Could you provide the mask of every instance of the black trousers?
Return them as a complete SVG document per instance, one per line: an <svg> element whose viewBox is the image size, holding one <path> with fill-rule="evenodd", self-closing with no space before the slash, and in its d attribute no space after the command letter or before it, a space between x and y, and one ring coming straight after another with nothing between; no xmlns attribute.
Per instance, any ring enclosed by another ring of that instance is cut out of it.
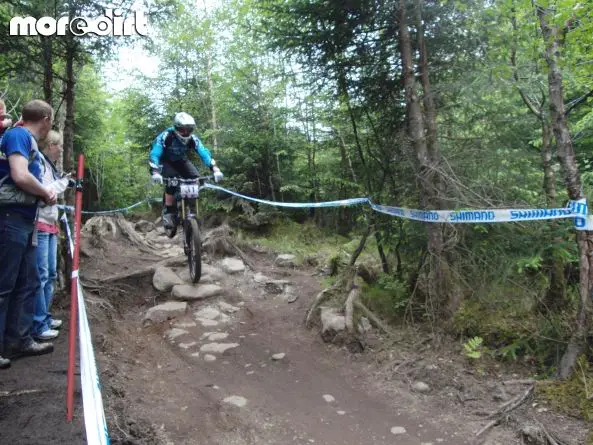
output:
<svg viewBox="0 0 593 445"><path fill-rule="evenodd" d="M178 161L163 161L162 177L180 177L186 179L190 179L197 178L199 175L198 171L191 161L187 160L182 160ZM176 191L176 187L171 186L167 185L165 189L167 194L174 195Z"/></svg>

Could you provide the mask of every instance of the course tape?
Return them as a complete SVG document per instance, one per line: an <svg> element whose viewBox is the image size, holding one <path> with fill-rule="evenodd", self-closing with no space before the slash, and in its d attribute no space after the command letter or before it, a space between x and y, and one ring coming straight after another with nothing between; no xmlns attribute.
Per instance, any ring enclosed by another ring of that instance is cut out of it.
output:
<svg viewBox="0 0 593 445"><path fill-rule="evenodd" d="M368 204L375 211L392 216L424 222L457 224L462 223L493 223L550 220L569 218L574 218L575 225L577 230L593 230L593 215L588 215L588 206L585 198L577 201L570 201L566 207L545 209L538 208L532 209L488 209L466 210L422 210L376 204L366 197L311 203L290 203L265 200L238 193L207 182L201 189L205 188L224 192L246 200L272 206L290 208L314 208L341 207ZM160 201L162 200L157 198L143 200L124 208L102 211L83 211L82 213L95 215L119 213L128 211L145 203ZM64 210L70 212L74 210L72 206L58 206Z"/></svg>
<svg viewBox="0 0 593 445"><path fill-rule="evenodd" d="M264 200L237 193L212 184L206 183L203 187L225 192L232 195L251 201L280 207L301 208L311 208L349 206L368 203L373 210L387 215L425 222L456 223L491 223L529 221L574 218L577 229L586 230L589 226L593 229L593 217L587 220L587 207L586 198L578 201L571 201L567 207L563 208L541 209L492 209L470 210L421 210L375 204L368 198L357 198L316 203L287 203Z"/></svg>
<svg viewBox="0 0 593 445"><path fill-rule="evenodd" d="M542 209L492 209L452 211L446 210L421 210L379 205L371 203L370 205L375 211L390 215L418 221L429 222L464 223L485 223L508 222L537 220L556 219L574 217L575 215L570 208Z"/></svg>
<svg viewBox="0 0 593 445"><path fill-rule="evenodd" d="M86 435L88 445L109 445L110 441L104 411L100 384L90 330L83 293L82 287L79 280L77 280L78 298L80 362L81 383L82 391L84 416ZM64 213L61 218L66 228L66 233L70 247L71 256L73 255L74 249L70 228L67 217Z"/></svg>
<svg viewBox="0 0 593 445"><path fill-rule="evenodd" d="M204 188L222 191L235 196L255 202L279 207L300 208L314 208L331 207L350 206L368 203L370 199L366 198L354 198L343 200L330 201L314 203L288 203L264 200L237 193L216 185L205 183Z"/></svg>
<svg viewBox="0 0 593 445"><path fill-rule="evenodd" d="M140 206L144 204L153 202L162 201L162 199L156 198L150 198L143 200L133 204L127 207L110 210L102 211L82 211L81 214L104 215L118 213L124 213L132 209ZM71 213L75 212L73 206L58 205L57 207L61 210Z"/></svg>

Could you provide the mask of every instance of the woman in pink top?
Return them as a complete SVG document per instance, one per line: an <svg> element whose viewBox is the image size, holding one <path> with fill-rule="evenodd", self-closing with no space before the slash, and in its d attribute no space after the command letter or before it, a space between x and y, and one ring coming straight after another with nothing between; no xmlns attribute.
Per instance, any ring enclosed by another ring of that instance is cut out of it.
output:
<svg viewBox="0 0 593 445"><path fill-rule="evenodd" d="M33 330L32 334L35 339L43 341L56 338L59 334L58 330L62 325L62 321L52 318L49 310L53 299L54 283L57 277L57 241L59 230L57 205L40 207L36 225L38 233L37 260L40 282L40 287L37 293L34 316ZM62 151L62 136L58 132L50 131L45 141L43 153L43 184L47 185L61 178L54 164L59 158Z"/></svg>

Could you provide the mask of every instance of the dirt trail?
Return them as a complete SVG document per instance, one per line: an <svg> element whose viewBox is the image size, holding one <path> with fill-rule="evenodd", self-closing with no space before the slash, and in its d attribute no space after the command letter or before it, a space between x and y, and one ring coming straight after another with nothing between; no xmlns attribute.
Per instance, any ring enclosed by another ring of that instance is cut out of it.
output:
<svg viewBox="0 0 593 445"><path fill-rule="evenodd" d="M418 337L378 351L386 339L371 331L365 351L359 354L322 342L317 329L305 329L303 317L320 288L312 268L276 268L273 254L249 254L255 269L225 274L219 259L204 258L211 267L197 289L219 285L218 295L189 303L185 315L147 327L142 324L147 309L173 299L170 292L160 292L154 289L152 268L164 257L143 253L123 238L92 243L85 237L82 271L101 381L112 444L175 445L321 444L326 445L425 445L470 443L476 432L490 421L484 415L524 391L523 387L508 387L502 397L497 395L501 380L521 377L504 373L484 379L451 358L459 355L444 348L418 347ZM17 397L8 404L0 397L0 443L82 443L82 412L78 408L73 426L63 422L61 408L65 384L66 348L63 334L51 359L34 358L16 362L13 369L3 374L0 390L30 387L38 380L47 392ZM546 411L537 416L569 445L585 443L586 427L585 423ZM527 403L523 412L490 432L483 443L505 445L526 443L516 434L517 424L533 414ZM152 231L147 236L170 251L172 242ZM421 379L431 386L429 393L412 392L411 385ZM171 266L181 280L188 276L183 260ZM271 286L254 278L259 272L272 280L289 281ZM34 438L24 440L23 427L34 425ZM128 280L120 276L138 271ZM47 418L53 425L48 432ZM79 392L76 406L81 407Z"/></svg>
<svg viewBox="0 0 593 445"><path fill-rule="evenodd" d="M126 397L136 399L133 409L147 418L159 420L164 435L175 444L338 444L389 444L416 445L432 443L462 444L461 438L452 439L454 432L440 429L418 415L409 415L406 408L385 396L373 394L367 386L364 361L357 363L348 352L326 346L315 333L303 328L302 321L305 310L318 290L307 271L292 271L289 278L292 291L299 294L296 304L288 304L286 294L269 294L254 282L252 271L226 277L219 281L225 296L195 303L187 314L171 323L172 331L157 328L149 334L144 330L136 336L134 352L124 350L125 364L109 359L112 367L119 368L113 375L126 375ZM219 310L224 320L216 326L202 326L193 314L204 309L208 312ZM135 311L125 315L129 329L124 328L116 337L128 338L141 323L142 314ZM245 407L238 407L223 401L232 395L245 398ZM236 305L228 316L215 305L221 301ZM224 353L200 350L217 344L230 346ZM274 270L264 261L260 261L261 270L273 279ZM406 431L394 435L390 430L396 426ZM284 353L284 358L275 361L271 356Z"/></svg>
<svg viewBox="0 0 593 445"><path fill-rule="evenodd" d="M81 445L85 443L82 421L82 408L80 404L76 405L74 423L66 423L66 381L67 359L67 335L64 327L64 333L54 343L55 349L54 353L39 357L31 357L14 360L10 369L0 371L0 444L29 445L53 445L64 444ZM76 392L75 397L80 398L80 392ZM54 311L55 317L60 315ZM79 378L78 371L75 378Z"/></svg>

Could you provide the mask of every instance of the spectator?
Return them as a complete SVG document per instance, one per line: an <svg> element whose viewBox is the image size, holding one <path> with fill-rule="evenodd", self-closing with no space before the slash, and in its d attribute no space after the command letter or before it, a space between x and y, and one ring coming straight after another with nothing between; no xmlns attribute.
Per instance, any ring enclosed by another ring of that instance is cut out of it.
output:
<svg viewBox="0 0 593 445"><path fill-rule="evenodd" d="M6 107L5 103L1 98L0 101L0 141L2 136L7 129L11 127L12 123L10 116L6 114Z"/></svg>
<svg viewBox="0 0 593 445"><path fill-rule="evenodd" d="M43 207L39 208L39 215L37 223L38 236L37 257L37 264L39 273L40 285L36 298L32 335L36 340L41 341L49 340L57 337L59 333L58 329L62 326L62 321L52 318L49 310L53 299L54 283L57 277L56 265L57 261L57 241L59 230L57 205ZM58 132L51 130L46 138L42 155L43 169L42 184L46 186L62 178L54 164L58 161L62 150L62 136Z"/></svg>
<svg viewBox="0 0 593 445"><path fill-rule="evenodd" d="M21 356L46 354L53 351L53 345L49 343L38 343L31 336L35 298L40 284L37 267L36 236L35 224L38 204L41 199L48 205L56 205L56 193L49 188L44 187L41 182L42 166L36 141L46 137L51 128L53 117L53 108L42 100L33 100L24 106L22 112L23 126L7 130L0 144L0 265L0 349L0 368L10 367L10 360L2 356L13 358Z"/></svg>

